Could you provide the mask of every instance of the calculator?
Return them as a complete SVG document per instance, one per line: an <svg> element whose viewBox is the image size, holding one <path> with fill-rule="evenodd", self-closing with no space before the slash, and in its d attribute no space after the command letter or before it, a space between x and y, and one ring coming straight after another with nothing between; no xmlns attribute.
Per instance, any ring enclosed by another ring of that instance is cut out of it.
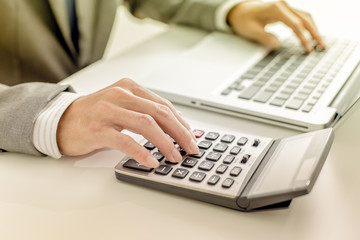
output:
<svg viewBox="0 0 360 240"><path fill-rule="evenodd" d="M115 176L120 180L175 194L242 211L250 211L273 208L288 207L292 199L310 192L320 172L332 144L334 137L334 131L330 128L279 139L265 137L239 133L232 133L203 129L197 129L193 130L200 152L193 155L187 154L174 142L183 156L182 162L174 163L168 161L149 140L143 139L139 142L150 151L158 160L160 164L156 169L141 165L129 156L125 156L115 167Z"/></svg>

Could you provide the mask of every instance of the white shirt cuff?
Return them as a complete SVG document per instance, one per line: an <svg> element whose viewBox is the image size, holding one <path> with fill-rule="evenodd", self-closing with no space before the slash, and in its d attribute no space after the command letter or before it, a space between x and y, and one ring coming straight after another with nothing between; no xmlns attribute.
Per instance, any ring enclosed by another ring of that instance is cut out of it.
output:
<svg viewBox="0 0 360 240"><path fill-rule="evenodd" d="M215 16L215 28L218 30L226 32L230 32L232 31L230 26L227 23L227 16L231 9L238 4L244 0L226 0L228 1L223 1L225 2L221 4L216 11Z"/></svg>
<svg viewBox="0 0 360 240"><path fill-rule="evenodd" d="M42 153L57 159L62 157L57 144L57 129L59 121L61 117L70 104L83 95L67 92L62 92L46 105L46 107L41 111L34 124L33 135L33 143L36 149Z"/></svg>

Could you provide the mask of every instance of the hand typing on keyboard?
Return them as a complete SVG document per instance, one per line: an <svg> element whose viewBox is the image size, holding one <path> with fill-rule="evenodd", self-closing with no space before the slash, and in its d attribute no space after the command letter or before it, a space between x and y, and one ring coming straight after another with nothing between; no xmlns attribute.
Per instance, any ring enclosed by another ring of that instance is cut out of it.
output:
<svg viewBox="0 0 360 240"><path fill-rule="evenodd" d="M267 32L264 29L267 24L280 21L292 29L296 35L300 40L302 45L307 52L311 52L314 48L312 42L315 41L317 45L317 49L325 49L326 47L320 35L310 14L290 7L285 1L267 2L263 2L256 0L248 0L240 3L233 8L229 13L227 18L230 25L236 33L242 36L261 43L266 46L272 49L275 49L279 47L279 41L274 35ZM309 40L305 37L304 32L308 31L313 39Z"/></svg>
<svg viewBox="0 0 360 240"><path fill-rule="evenodd" d="M153 143L170 162L178 162L183 159L178 149L174 144L173 138L178 143L181 148L190 154L196 154L199 150L195 142L195 136L191 131L189 126L176 110L171 103L139 85L130 79L122 79L116 83L91 95L85 96L74 101L64 113L60 120L57 133L57 138L59 149L62 154L72 156L85 154L95 150L107 147L117 149L131 156L138 162L148 167L154 168L160 165L158 161L145 147L140 145L129 136L121 132L124 129L140 134Z"/></svg>

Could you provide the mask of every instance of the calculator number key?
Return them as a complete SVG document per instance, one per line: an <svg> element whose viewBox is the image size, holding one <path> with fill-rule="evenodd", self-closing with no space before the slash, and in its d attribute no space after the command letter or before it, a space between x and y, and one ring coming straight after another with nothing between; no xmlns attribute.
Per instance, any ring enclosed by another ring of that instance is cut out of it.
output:
<svg viewBox="0 0 360 240"><path fill-rule="evenodd" d="M219 143L215 145L213 149L214 151L221 152L225 152L227 150L228 146L228 145L223 143Z"/></svg>
<svg viewBox="0 0 360 240"><path fill-rule="evenodd" d="M232 178L226 178L222 184L222 187L227 188L229 188L233 185L234 181Z"/></svg>
<svg viewBox="0 0 360 240"><path fill-rule="evenodd" d="M209 140L213 140L212 141L217 139L219 137L219 133L214 132L210 132L206 134L205 139Z"/></svg>
<svg viewBox="0 0 360 240"><path fill-rule="evenodd" d="M226 134L222 136L221 141L222 142L228 143L232 143L234 141L235 137L234 135L233 135Z"/></svg>
<svg viewBox="0 0 360 240"><path fill-rule="evenodd" d="M202 170L209 171L213 168L214 164L213 162L208 161L205 161L201 162L201 163L198 168Z"/></svg>
<svg viewBox="0 0 360 240"><path fill-rule="evenodd" d="M215 162L219 160L220 159L222 155L220 153L216 152L210 152L206 157L207 160L215 161Z"/></svg>
<svg viewBox="0 0 360 240"><path fill-rule="evenodd" d="M238 146L235 146L230 150L230 154L236 155L240 153L239 152L241 151L241 148Z"/></svg>
<svg viewBox="0 0 360 240"><path fill-rule="evenodd" d="M142 165L135 160L134 159L130 159L126 161L123 165L123 167L127 168L141 171L148 172L152 171L153 168L145 167L147 166Z"/></svg>
<svg viewBox="0 0 360 240"><path fill-rule="evenodd" d="M224 158L223 163L230 164L232 163L235 158L233 155L228 155Z"/></svg>
<svg viewBox="0 0 360 240"><path fill-rule="evenodd" d="M206 152L201 150L196 154L195 154L188 155L195 158L201 158L205 153Z"/></svg>
<svg viewBox="0 0 360 240"><path fill-rule="evenodd" d="M202 149L208 149L212 146L212 142L208 141L201 141L198 145L199 148Z"/></svg>
<svg viewBox="0 0 360 240"><path fill-rule="evenodd" d="M190 158L186 158L182 163L181 165L183 166L192 168L193 167L197 164L198 160L196 159Z"/></svg>
<svg viewBox="0 0 360 240"><path fill-rule="evenodd" d="M160 165L155 171L156 174L165 175L167 175L172 169L172 167L167 165Z"/></svg>
<svg viewBox="0 0 360 240"><path fill-rule="evenodd" d="M216 173L222 174L227 170L228 166L229 165L222 164L218 166L216 170Z"/></svg>
<svg viewBox="0 0 360 240"><path fill-rule="evenodd" d="M241 173L242 169L241 167L235 167L231 170L230 175L233 176L237 176Z"/></svg>

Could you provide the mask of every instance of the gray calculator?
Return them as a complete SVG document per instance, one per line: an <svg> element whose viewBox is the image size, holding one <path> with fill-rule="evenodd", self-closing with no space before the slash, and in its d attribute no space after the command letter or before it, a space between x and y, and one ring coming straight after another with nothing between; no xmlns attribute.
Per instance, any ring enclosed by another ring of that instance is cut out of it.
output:
<svg viewBox="0 0 360 240"><path fill-rule="evenodd" d="M196 137L200 153L193 155L188 155L182 149L178 147L183 156L183 160L176 164L169 162L153 144L145 139L141 142L158 160L160 164L156 169L145 167L127 155L119 162L115 168L116 177L120 180L207 202L242 211L249 211L272 208L287 207L293 198L310 192L318 176L329 151L334 138L333 130L329 128L285 138L277 139L238 133L234 134L210 130L197 129L193 131Z"/></svg>

